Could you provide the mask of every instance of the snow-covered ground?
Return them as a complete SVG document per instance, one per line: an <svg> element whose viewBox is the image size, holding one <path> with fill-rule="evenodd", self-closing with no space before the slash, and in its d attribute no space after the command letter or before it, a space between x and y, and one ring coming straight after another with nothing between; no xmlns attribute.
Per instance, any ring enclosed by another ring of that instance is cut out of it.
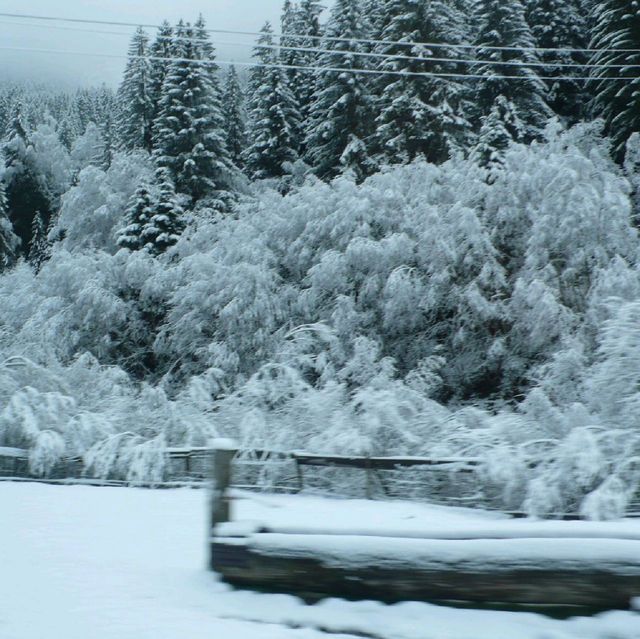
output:
<svg viewBox="0 0 640 639"><path fill-rule="evenodd" d="M629 611L615 611L588 618L553 620L536 614L464 610L411 602L389 606L374 602L326 601L310 607L294 597L233 591L206 571L206 492L194 490L155 491L32 484L0 483L0 639L223 639L320 639L330 632L332 637L370 636L383 639L640 639L640 614ZM277 526L295 527L310 521L328 528L357 524L362 531L403 528L406 532L428 530L502 531L510 529L549 531L561 524L506 521L495 515L409 504L330 501L317 498L258 496L237 500L236 518L267 521ZM640 535L640 522L577 523L570 526L595 537L616 532L630 540Z"/></svg>

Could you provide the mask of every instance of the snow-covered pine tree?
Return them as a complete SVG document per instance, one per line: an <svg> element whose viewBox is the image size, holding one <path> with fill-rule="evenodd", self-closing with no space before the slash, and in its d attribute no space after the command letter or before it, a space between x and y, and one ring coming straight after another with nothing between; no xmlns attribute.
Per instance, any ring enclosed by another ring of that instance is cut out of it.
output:
<svg viewBox="0 0 640 639"><path fill-rule="evenodd" d="M177 242L185 227L184 212L178 201L173 183L167 169L159 168L156 172L156 179L159 189L158 199L152 206L150 218L143 227L140 235L142 246L154 256L163 253Z"/></svg>
<svg viewBox="0 0 640 639"><path fill-rule="evenodd" d="M96 116L93 121L99 126L104 143L104 148L102 164L102 168L106 170L110 167L117 145L117 129L116 124L117 102L114 92L103 86L98 93L96 100L95 110Z"/></svg>
<svg viewBox="0 0 640 639"><path fill-rule="evenodd" d="M319 0L301 0L295 21L290 25L290 31L301 37L288 37L283 44L290 41L297 49L308 49L295 52L295 64L304 67L312 67L317 65L319 56L317 52L307 50L322 48L320 16L323 10L323 6ZM306 137L315 85L315 71L300 69L290 73L290 85L298 103ZM289 31L283 31L283 34L289 34Z"/></svg>
<svg viewBox="0 0 640 639"><path fill-rule="evenodd" d="M273 42L273 32L270 24L266 23L263 27L253 56L262 66L256 67L252 73L250 84L251 95L249 103L249 137L250 143L246 155L246 170L253 179L263 179L281 177L284 173L284 164L298 159L301 137L301 123L298 105L288 85L288 76L284 69L277 67L278 57Z"/></svg>
<svg viewBox="0 0 640 639"><path fill-rule="evenodd" d="M592 69L593 87L595 94L592 105L593 114L605 120L605 132L613 141L613 149L616 159L621 162L624 156L626 142L632 133L640 131L640 77L633 65L640 65L640 9L636 1L620 0L603 0L596 5L593 37L589 48L602 49L594 54L592 63L605 66ZM619 82L610 78L621 78Z"/></svg>
<svg viewBox="0 0 640 639"><path fill-rule="evenodd" d="M148 58L148 36L140 26L132 38L129 50L129 55L123 79L118 92L119 109L117 126L120 144L125 150L142 149L152 151L152 136L153 108L150 90L151 84L151 64Z"/></svg>
<svg viewBox="0 0 640 639"><path fill-rule="evenodd" d="M224 119L224 128L226 135L226 143L232 162L240 169L243 165L243 154L247 146L246 115L244 102L245 98L235 66L231 65L227 73L224 89L222 102Z"/></svg>
<svg viewBox="0 0 640 639"><path fill-rule="evenodd" d="M367 37L359 0L337 0L332 9L322 46L330 52L320 55L318 65L328 70L320 70L317 74L306 142L306 160L318 176L324 179L330 179L347 170L351 171L359 181L374 171L374 164L370 157L367 142L372 132L373 102L366 79L355 71L367 65L362 57L350 55L354 51L364 51L364 46L356 40ZM346 69L343 71L329 71L333 68Z"/></svg>
<svg viewBox="0 0 640 639"><path fill-rule="evenodd" d="M125 220L126 226L118 232L117 239L118 246L135 251L145 248L144 232L155 212L156 203L147 184L142 184L136 191L129 203L125 216Z"/></svg>
<svg viewBox="0 0 640 639"><path fill-rule="evenodd" d="M9 218L7 202L4 185L0 180L0 270L4 270L5 268L9 267L16 261L20 244L20 240L13 231L13 227Z"/></svg>
<svg viewBox="0 0 640 639"><path fill-rule="evenodd" d="M39 272L44 262L49 258L50 250L50 246L47 237L47 224L42 214L38 211L33 219L32 228L32 237L29 249L28 260L36 272Z"/></svg>
<svg viewBox="0 0 640 639"><path fill-rule="evenodd" d="M468 100L469 88L454 78L383 75L376 82L379 114L376 121L375 146L384 163L405 163L421 155L433 163L444 162L456 150L465 147L471 128L465 112ZM389 42L428 42L454 45L463 42L462 16L445 0L386 0L378 40ZM461 70L454 63L388 57L379 64L380 71L415 73L455 73ZM398 55L425 58L432 53L427 47L417 45L410 47L398 44L377 44L374 52L390 56ZM437 48L433 57L459 59L461 55L460 49Z"/></svg>
<svg viewBox="0 0 640 639"><path fill-rule="evenodd" d="M367 19L369 29L372 36L372 40L380 40L384 29L388 23L390 18L390 12L387 7L389 0L362 0L362 10Z"/></svg>
<svg viewBox="0 0 640 639"><path fill-rule="evenodd" d="M60 140L68 150L70 150L74 142L83 132L81 129L79 117L74 103L72 103L63 115L59 121L57 130Z"/></svg>
<svg viewBox="0 0 640 639"><path fill-rule="evenodd" d="M300 21L300 10L297 4L289 0L285 0L283 6L281 17L280 61L284 64L291 65L297 64L297 57L299 53L293 49L299 48L298 39L302 25Z"/></svg>
<svg viewBox="0 0 640 639"><path fill-rule="evenodd" d="M103 142L103 151L99 167L106 171L111 165L115 149L115 128L112 116L107 116L105 121L100 128L100 133L101 131Z"/></svg>
<svg viewBox="0 0 640 639"><path fill-rule="evenodd" d="M543 68L544 77L583 77L587 74L583 68L568 66L586 64L588 60L586 53L568 50L587 48L589 39L585 19L581 12L579 0L525 0L526 18L531 30L536 47L549 50L539 53L540 60L548 65ZM565 80L559 81L547 80L547 101L552 110L570 125L584 118L586 104L585 82L578 80L571 81Z"/></svg>
<svg viewBox="0 0 640 639"><path fill-rule="evenodd" d="M504 96L500 95L496 99L492 108L488 115L482 116L480 130L478 134L476 143L471 152L471 157L479 164L490 169L496 168L502 164L502 156L512 141L522 139L524 135L524 125L513 108L513 103L509 102Z"/></svg>
<svg viewBox="0 0 640 639"><path fill-rule="evenodd" d="M203 27L196 31L189 25L179 24L176 30L176 59L172 61L163 88L159 115L154 125L154 151L157 163L169 170L177 191L189 195L195 203L206 198L208 206L221 210L227 210L232 196L235 170L225 143L224 124L220 99L220 90L215 74L217 70L213 56L213 51Z"/></svg>
<svg viewBox="0 0 640 639"><path fill-rule="evenodd" d="M490 115L498 98L502 95L508 104L508 108L501 107L493 112L497 115L503 113L522 122L521 136L516 141L529 142L540 137L547 121L553 114L546 101L546 87L540 79L536 67L527 66L527 63L539 62L539 58L531 48L536 45L525 17L524 7L521 0L478 0L475 7L475 19L478 25L478 31L474 43L478 60L492 60L492 64L478 65L473 72L484 77L476 80L475 105L476 126L488 121L482 117ZM511 131L509 122L504 124L502 130ZM516 76L518 79L503 79L504 76ZM507 47L507 49L497 49L493 47Z"/></svg>
<svg viewBox="0 0 640 639"><path fill-rule="evenodd" d="M52 211L52 203L53 197L45 179L37 165L33 148L22 119L22 104L18 103L15 108L15 112L11 126L3 146L3 153L5 162L4 181L9 215L15 234L20 238L22 250L26 252L31 243L33 220L38 210L45 216L45 220L49 221Z"/></svg>
<svg viewBox="0 0 640 639"><path fill-rule="evenodd" d="M165 20L160 26L155 39L149 48L150 79L149 84L149 99L151 104L152 114L152 121L155 121L159 112L162 93L162 87L168 72L175 46L173 40L173 29L169 23Z"/></svg>
<svg viewBox="0 0 640 639"><path fill-rule="evenodd" d="M304 32L305 26L299 5L288 0L284 1L281 17L281 35L279 43L279 62L287 67L307 66L309 58L309 52L299 50L309 45L301 44L301 36ZM303 77L306 71L294 68L287 68L286 72L290 88L299 103L299 91L304 85Z"/></svg>

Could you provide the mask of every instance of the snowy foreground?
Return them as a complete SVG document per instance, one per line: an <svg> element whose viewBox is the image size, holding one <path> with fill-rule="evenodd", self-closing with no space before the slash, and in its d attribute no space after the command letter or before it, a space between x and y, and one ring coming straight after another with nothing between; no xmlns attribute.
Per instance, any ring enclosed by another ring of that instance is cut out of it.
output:
<svg viewBox="0 0 640 639"><path fill-rule="evenodd" d="M330 600L310 607L294 597L233 591L204 569L206 558L206 492L185 490L166 491L0 483L0 639L9 639L202 639L301 639L366 636L384 639L639 639L640 614L629 611L615 611L588 618L553 620L536 614L464 610L418 603L407 603L390 606L378 603ZM392 525L409 533L457 528L468 531L551 532L559 523L510 522L493 515L399 503L340 502L304 497L249 496L237 502L236 517L265 521L288 528L309 523L346 526L343 516L347 511L363 533ZM576 523L571 525L595 537L612 534L632 539L640 537L640 521L593 524Z"/></svg>

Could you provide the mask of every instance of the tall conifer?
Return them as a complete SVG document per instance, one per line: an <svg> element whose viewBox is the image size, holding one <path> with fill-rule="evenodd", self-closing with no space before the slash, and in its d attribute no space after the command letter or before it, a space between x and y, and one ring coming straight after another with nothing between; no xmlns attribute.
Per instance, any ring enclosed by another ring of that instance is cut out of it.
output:
<svg viewBox="0 0 640 639"><path fill-rule="evenodd" d="M410 161L419 155L435 163L444 161L456 150L464 147L471 129L466 112L469 100L467 87L457 78L441 77L384 75L377 81L378 105L377 131L375 136L376 148L386 163L400 163ZM445 0L386 0L382 14L379 39L389 42L431 42L446 45L432 50L418 45L410 47L399 44L377 44L375 52L388 56L414 56L423 59L417 60L389 57L381 62L379 70L412 74L456 73L460 71L456 63L427 61L427 57L459 59L462 54L458 49L445 47L461 43L463 39L462 16Z"/></svg>
<svg viewBox="0 0 640 639"><path fill-rule="evenodd" d="M353 71L363 68L367 64L362 57L350 55L352 51L365 51L364 46L357 40L366 38L367 34L359 0L337 0L332 10L322 47L330 51L320 56L318 64L327 69L318 71L310 113L309 128L306 140L306 159L318 176L324 179L330 179L347 170L352 171L359 181L375 170L367 144L372 132L373 103L366 80L363 75ZM331 71L336 68L345 69L345 71Z"/></svg>
<svg viewBox="0 0 640 639"><path fill-rule="evenodd" d="M117 124L121 146L128 150L139 149L152 150L152 136L153 110L150 90L151 86L151 66L148 56L148 37L140 26L133 37L129 49L129 57L125 71L123 80L118 92L119 117Z"/></svg>
<svg viewBox="0 0 640 639"><path fill-rule="evenodd" d="M251 95L250 99L249 128L250 145L246 155L247 171L253 179L261 179L283 176L285 162L294 162L298 157L301 138L301 125L298 105L288 85L288 77L286 71L278 67L278 56L274 48L272 27L267 23L262 29L254 57L262 66L254 68L250 84Z"/></svg>
<svg viewBox="0 0 640 639"><path fill-rule="evenodd" d="M640 131L640 75L634 65L640 65L640 8L637 2L624 0L603 0L595 7L594 34L590 47L602 50L593 55L593 63L604 66L592 69L592 88L595 92L592 107L594 114L604 119L606 133L612 138L616 159L621 162L624 157L626 143L632 133ZM619 82L610 78L620 78Z"/></svg>
<svg viewBox="0 0 640 639"><path fill-rule="evenodd" d="M178 191L187 194L196 202L206 198L209 206L226 211L233 190L234 170L225 141L224 126L219 85L215 74L217 70L214 60L213 48L204 29L204 24L201 19L195 31L190 25L179 25L176 31L176 58L171 63L163 87L159 116L154 125L154 141L157 164L168 169Z"/></svg>
<svg viewBox="0 0 640 639"><path fill-rule="evenodd" d="M524 6L520 0L477 0L474 16L480 29L475 37L476 54L480 60L491 60L491 64L480 64L472 71L484 78L476 80L475 105L476 124L486 126L492 120L504 113L510 120L500 124L500 129L517 134L516 141L529 142L540 137L547 121L553 114L546 101L546 86L539 78L538 67L528 66L528 63L539 62L535 49L535 42L525 18ZM521 121L522 125L516 132L510 124L512 120ZM484 139L491 139L488 134Z"/></svg>
<svg viewBox="0 0 640 639"><path fill-rule="evenodd" d="M546 64L542 74L546 77L583 77L588 74L579 66L588 62L587 54L579 51L569 51L569 49L585 49L588 45L588 33L585 18L577 0L526 0L526 18L529 25L535 42L535 46L547 50L539 53L540 60ZM573 124L583 118L586 104L586 83L577 79L573 81L565 80L546 80L549 107L569 124Z"/></svg>
<svg viewBox="0 0 640 639"><path fill-rule="evenodd" d="M0 270L9 267L16 261L20 244L20 240L13 231L13 227L9 218L7 202L4 185L0 180Z"/></svg>
<svg viewBox="0 0 640 639"><path fill-rule="evenodd" d="M222 101L224 120L224 128L226 135L226 143L232 161L238 168L242 168L243 162L243 157L247 144L246 122L247 118L245 107L245 98L235 66L232 65L227 72Z"/></svg>

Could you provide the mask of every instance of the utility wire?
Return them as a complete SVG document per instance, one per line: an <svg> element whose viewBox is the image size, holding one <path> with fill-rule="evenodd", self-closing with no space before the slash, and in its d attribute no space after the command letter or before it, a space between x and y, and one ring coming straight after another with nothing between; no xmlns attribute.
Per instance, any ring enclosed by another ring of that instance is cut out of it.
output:
<svg viewBox="0 0 640 639"><path fill-rule="evenodd" d="M508 75L429 72L384 71L372 69L295 65L280 63L262 63L254 61L246 62L227 60L208 60L172 57L129 55L24 47L0 46L0 50L62 55L116 59L144 59L152 61L183 62L199 66L231 65L248 67L277 68L289 70L303 70L320 72L386 76L437 78L478 79L487 81L494 80L512 80L529 81L537 79L547 81L624 81L640 81L640 76L633 76L613 77L609 76L595 78L591 77L563 76L552 77L523 75ZM522 63L520 67L527 69L529 65Z"/></svg>
<svg viewBox="0 0 640 639"><path fill-rule="evenodd" d="M289 34L275 33L274 37L282 38L305 39L335 42L339 42L406 46L413 47L420 46L432 48L457 48L461 49L505 51L553 52L576 53L589 53L606 52L629 53L640 53L640 49L602 48L541 47L490 46L470 44L403 41L394 41L358 38L349 38L321 35L317 36L304 34ZM92 24L135 28L140 27L157 29L161 26L156 24L134 23L119 21L94 20L75 18L65 18L45 15L23 14L0 12L0 17L83 24ZM231 35L258 36L263 35L259 32L215 29L205 28L204 32Z"/></svg>
<svg viewBox="0 0 640 639"><path fill-rule="evenodd" d="M244 42L209 40L195 37L173 36L156 36L156 39L183 42L206 42L216 46L251 47L258 49L350 56L381 59L387 61L438 62L471 65L487 65L544 68L558 67L565 68L586 69L611 68L626 69L640 68L640 64L635 65L621 64L573 63L551 61L547 62L536 61L524 63L516 60L503 61L463 58L457 58L394 54L388 54L373 52L361 52L345 50L334 50L310 47L285 46L277 44L259 44ZM0 24L60 30L69 32L100 34L132 37L130 32L99 30L29 23L17 23L0 20Z"/></svg>

